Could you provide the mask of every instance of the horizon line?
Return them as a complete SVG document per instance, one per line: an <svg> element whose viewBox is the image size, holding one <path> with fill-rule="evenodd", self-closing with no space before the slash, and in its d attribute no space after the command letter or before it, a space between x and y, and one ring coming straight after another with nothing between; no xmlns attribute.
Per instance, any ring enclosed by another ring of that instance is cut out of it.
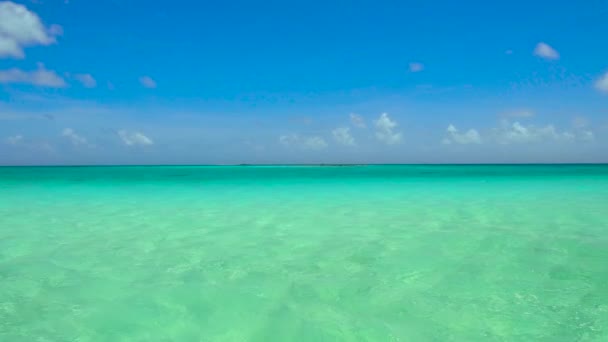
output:
<svg viewBox="0 0 608 342"><path fill-rule="evenodd" d="M308 166L331 167L379 166L510 166L559 165L567 166L584 165L592 166L593 165L608 165L608 162L582 162L576 163L564 162L562 163L558 162L544 163L540 162L538 163L258 163L234 163L220 164L36 164L28 165L24 164L18 165L0 165L1 168L24 167L217 167L228 166L235 167L276 166L289 167Z"/></svg>

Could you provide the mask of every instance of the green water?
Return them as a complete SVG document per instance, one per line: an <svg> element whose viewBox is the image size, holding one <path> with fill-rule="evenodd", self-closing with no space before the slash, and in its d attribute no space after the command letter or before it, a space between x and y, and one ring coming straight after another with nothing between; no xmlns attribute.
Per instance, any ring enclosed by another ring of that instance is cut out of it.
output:
<svg viewBox="0 0 608 342"><path fill-rule="evenodd" d="M608 341L608 166L565 166L367 166L345 167L150 167L0 168L0 341Z"/></svg>

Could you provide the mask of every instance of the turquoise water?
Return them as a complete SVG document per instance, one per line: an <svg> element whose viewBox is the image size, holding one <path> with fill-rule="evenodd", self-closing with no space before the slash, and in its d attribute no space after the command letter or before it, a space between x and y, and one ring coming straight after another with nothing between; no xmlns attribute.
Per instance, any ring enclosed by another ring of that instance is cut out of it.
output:
<svg viewBox="0 0 608 342"><path fill-rule="evenodd" d="M104 167L0 168L0 341L573 341L608 341L608 165L547 166L536 166L181 167Z"/></svg>

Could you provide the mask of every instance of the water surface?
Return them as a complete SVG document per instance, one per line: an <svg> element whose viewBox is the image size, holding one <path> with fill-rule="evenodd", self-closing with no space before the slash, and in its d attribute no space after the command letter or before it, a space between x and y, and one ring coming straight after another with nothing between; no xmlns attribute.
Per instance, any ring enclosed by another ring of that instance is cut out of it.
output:
<svg viewBox="0 0 608 342"><path fill-rule="evenodd" d="M566 165L474 166L357 166L347 167L283 166L211 167L0 167L0 341L501 341L607 341L608 333L608 165Z"/></svg>

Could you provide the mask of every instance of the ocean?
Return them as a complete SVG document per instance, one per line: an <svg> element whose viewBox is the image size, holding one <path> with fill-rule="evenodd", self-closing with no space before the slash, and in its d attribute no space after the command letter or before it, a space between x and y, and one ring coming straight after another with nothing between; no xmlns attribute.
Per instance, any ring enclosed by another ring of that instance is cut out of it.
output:
<svg viewBox="0 0 608 342"><path fill-rule="evenodd" d="M462 341L608 341L608 165L363 165L359 166L159 166L121 167L0 167L0 341Z"/></svg>

